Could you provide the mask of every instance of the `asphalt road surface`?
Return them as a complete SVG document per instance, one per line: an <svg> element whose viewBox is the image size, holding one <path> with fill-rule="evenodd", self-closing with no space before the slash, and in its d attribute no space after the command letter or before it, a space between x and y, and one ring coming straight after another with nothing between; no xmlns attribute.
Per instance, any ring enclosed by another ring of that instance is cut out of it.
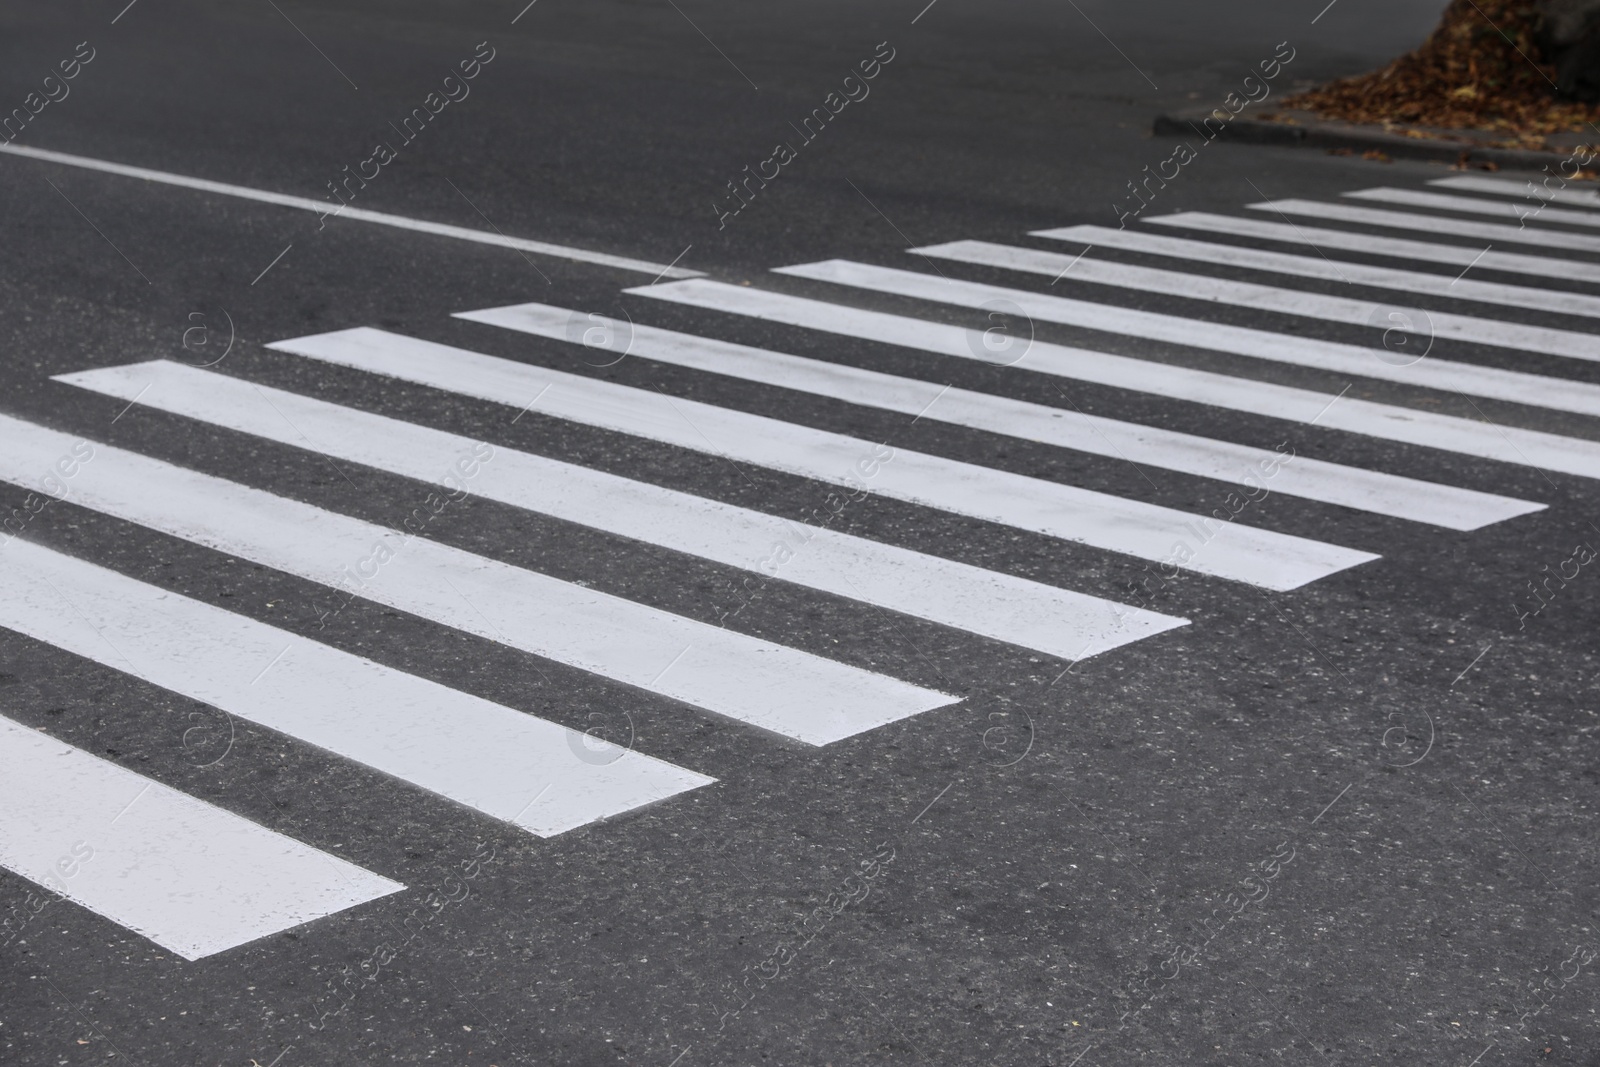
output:
<svg viewBox="0 0 1600 1067"><path fill-rule="evenodd" d="M1152 115L1182 106L1264 110L1296 86L1371 67L1426 35L1438 2L732 4L713 0L420 4L92 2L16 5L0 16L0 975L0 1065L874 1065L1599 1064L1594 640L1600 605L1600 196L1575 185L1534 197L1522 176L1148 136Z"/></svg>

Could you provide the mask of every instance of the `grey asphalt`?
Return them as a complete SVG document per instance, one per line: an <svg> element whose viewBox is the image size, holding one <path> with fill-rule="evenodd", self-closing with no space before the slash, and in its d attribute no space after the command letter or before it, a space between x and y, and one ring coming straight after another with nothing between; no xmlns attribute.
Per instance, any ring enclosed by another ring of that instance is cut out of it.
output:
<svg viewBox="0 0 1600 1067"><path fill-rule="evenodd" d="M813 749L361 600L318 629L313 584L65 503L39 515L27 539L717 777L715 786L544 840L270 731L247 727L220 762L187 731L211 712L125 675L0 629L0 713L412 887L406 892L192 963L1 868L0 911L20 932L0 948L0 1065L270 1065L1153 1064L1600 1064L1596 1002L1596 572L1585 570L1524 627L1513 604L1581 543L1600 544L1600 492L1587 480L1294 425L1294 446L1321 458L1541 501L1549 510L1463 534L1273 495L1238 521L1379 553L1384 558L1283 595L1187 575L1149 604L1193 624L1077 665L775 582L732 624L740 630L964 697L961 703ZM1285 40L1296 54L1275 89L1369 68L1425 36L1438 3L923 3L743 5L709 0L538 0L533 4L96 2L15 5L0 17L0 106L11 109L84 40L95 57L15 144L317 199L485 41L494 58L351 206L681 266L715 277L981 328L983 315L769 275L770 268L835 256L931 271L907 246L967 238L1049 247L1028 230L1114 220L1129 183L1173 151L1147 133L1155 113L1221 100ZM221 372L793 518L816 506L823 488L790 474L737 475L718 459L531 414L513 424L486 404L281 356L264 344L309 333L367 325L1173 507L1209 512L1228 491L1222 483L1128 465L633 358L600 370L565 346L449 318L453 311L534 300L1058 406L1063 393L1034 376L621 295L641 274L424 235L0 154L0 411L370 520L398 526L421 493L416 482L361 467L339 477L322 458L49 382L49 375L160 357L193 363L233 336ZM439 540L708 622L720 618L733 569L474 498L429 530ZM1114 599L1142 572L1131 558L877 497L840 520L851 533ZM1149 209L1233 212L1262 196L1326 199L1373 184L1419 187L1444 167L1213 144ZM1039 338L1598 440L1587 418L1036 322ZM1069 385L1080 410L1271 448L1286 423L1104 387ZM754 167L885 41L895 57L738 215L718 221L729 183ZM1362 344L1365 329L1081 285L1063 278L1059 294ZM1594 364L1440 341L1440 356L1600 383ZM476 855L469 891L409 936L405 918ZM1584 321L1441 300L1437 308L1584 330ZM1038 288L1041 280L946 266L963 277ZM838 907L845 878L865 869L867 894ZM24 491L0 484L0 511L23 507Z"/></svg>

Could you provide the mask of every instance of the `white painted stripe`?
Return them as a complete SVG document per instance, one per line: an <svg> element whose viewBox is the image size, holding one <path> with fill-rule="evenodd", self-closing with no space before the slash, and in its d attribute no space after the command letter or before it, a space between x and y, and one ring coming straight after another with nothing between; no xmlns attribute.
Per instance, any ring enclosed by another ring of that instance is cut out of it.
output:
<svg viewBox="0 0 1600 1067"><path fill-rule="evenodd" d="M1476 238L1498 245L1533 245L1547 250L1556 249L1593 253L1600 252L1600 236L1529 228L1409 212L1392 211L1345 204L1292 199L1245 205L1248 209L1393 229L1418 230L1439 235Z"/></svg>
<svg viewBox="0 0 1600 1067"><path fill-rule="evenodd" d="M1589 361L1600 360L1600 341L1592 334L1430 310L1423 314L1388 315L1394 304L1109 261L981 241L966 240L908 250L914 254L1035 274L1056 278L1071 268L1070 281L1115 287L1365 327L1381 331L1402 330L1415 335L1503 347ZM1041 295L1032 297L1035 302L1061 299Z"/></svg>
<svg viewBox="0 0 1600 1067"><path fill-rule="evenodd" d="M1180 626L1187 621L947 560L522 452L499 448L471 485L476 494L511 505L737 567L765 580L768 576L1069 659L1083 658ZM470 439L164 361L59 376L57 380L300 448L308 438L328 456L435 483L474 444ZM775 560L788 551L794 556L780 566ZM760 582L738 589L741 597Z"/></svg>
<svg viewBox="0 0 1600 1067"><path fill-rule="evenodd" d="M1600 443L1422 411L1050 343L1033 341L1011 367L1279 419L1316 425L1505 462L1600 479ZM987 363L981 333L958 326L855 308L768 291L700 279L635 289L630 292L684 304Z"/></svg>
<svg viewBox="0 0 1600 1067"><path fill-rule="evenodd" d="M1420 190L1380 187L1342 194L1350 198L1453 212L1493 216L1515 221L1600 227L1600 213L1551 207L1531 202L1522 203L1436 193ZM1537 230L1536 235L1547 231Z"/></svg>
<svg viewBox="0 0 1600 1067"><path fill-rule="evenodd" d="M933 275L837 260L777 269L781 273L974 308L995 306L1018 308L1033 319L1335 372L1592 415L1600 415L1600 386L1426 356L1411 365L1396 365L1378 357L1398 358L1404 353L1392 353L1377 345L1367 347L1046 295L1019 289L943 278Z"/></svg>
<svg viewBox="0 0 1600 1067"><path fill-rule="evenodd" d="M1092 225L1082 225L1032 232L1033 236L1206 263L1393 290L1419 296L1498 304L1535 310L1590 317L1600 317L1600 297L1576 293L1377 266L1316 256L1304 256ZM1076 266L1067 278L1078 279Z"/></svg>
<svg viewBox="0 0 1600 1067"><path fill-rule="evenodd" d="M1480 248L1435 243L1388 236L1200 212L1183 212L1145 218L1146 223L1313 247L1342 250L1377 256L1446 264L1456 268L1506 272L1571 281L1600 283L1600 264L1495 250L1493 244Z"/></svg>
<svg viewBox="0 0 1600 1067"><path fill-rule="evenodd" d="M346 587L363 598L810 743L823 744L953 702L957 698L635 603L444 545L109 446L97 445L93 461L82 465L70 484L72 502L322 584ZM75 438L0 415L0 478L26 485L68 451Z"/></svg>
<svg viewBox="0 0 1600 1067"><path fill-rule="evenodd" d="M1555 175L1548 175L1537 184L1531 180L1518 180L1469 175L1458 175L1445 178L1430 180L1427 184L1443 188L1487 194L1524 198L1535 203L1540 200L1577 207L1600 208L1600 191L1590 188L1577 188ZM1565 188L1549 188L1543 182L1550 177L1565 184Z"/></svg>
<svg viewBox="0 0 1600 1067"><path fill-rule="evenodd" d="M9 720L0 717L0 866L91 910L187 960L197 960L400 891L407 887Z"/></svg>
<svg viewBox="0 0 1600 1067"><path fill-rule="evenodd" d="M714 779L600 741L556 724L379 664L27 542L13 541L0 554L0 625L388 774L546 838L711 783Z"/></svg>
<svg viewBox="0 0 1600 1067"><path fill-rule="evenodd" d="M855 438L640 389L625 387L362 327L274 343L276 349L516 407L538 395L540 413L840 485L1153 561L1166 561L1175 544L1194 538L1196 517L1180 511L930 455L894 449ZM1378 557L1365 553L1234 523L1217 531L1187 565L1188 569L1280 591Z"/></svg>
<svg viewBox="0 0 1600 1067"><path fill-rule="evenodd" d="M333 202L277 193L58 152L10 144L0 144L0 153L217 194L316 213L330 217L373 223L427 234L595 264L661 277L684 278L704 276L702 272L562 245L362 209L345 207L341 212Z"/></svg>
<svg viewBox="0 0 1600 1067"><path fill-rule="evenodd" d="M1286 465L1278 452L1038 404L645 326L617 324L590 334L594 347L933 420L1231 483L1261 485L1264 471L1274 469L1269 490L1463 531L1542 509L1544 505L1301 457ZM567 338L572 311L534 303L461 313L457 317L558 340ZM119 394L131 399L137 381L130 377Z"/></svg>

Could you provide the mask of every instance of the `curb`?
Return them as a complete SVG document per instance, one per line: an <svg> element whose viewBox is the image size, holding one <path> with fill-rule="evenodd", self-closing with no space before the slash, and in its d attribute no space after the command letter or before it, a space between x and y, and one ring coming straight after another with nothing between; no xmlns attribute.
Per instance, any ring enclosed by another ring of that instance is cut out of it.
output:
<svg viewBox="0 0 1600 1067"><path fill-rule="evenodd" d="M1496 167L1537 170L1568 159L1578 143L1575 134L1572 145L1563 150L1538 150L1495 147L1482 142L1492 136L1461 132L1431 136L1408 136L1373 125L1360 125L1319 119L1307 112L1282 112L1289 121L1267 121L1233 116L1219 131L1213 120L1213 139L1248 144L1317 148L1355 152L1377 151L1393 158L1432 160L1460 164L1491 164ZM1214 114L1209 110L1158 115L1151 130L1156 135L1194 136L1202 130L1201 122Z"/></svg>

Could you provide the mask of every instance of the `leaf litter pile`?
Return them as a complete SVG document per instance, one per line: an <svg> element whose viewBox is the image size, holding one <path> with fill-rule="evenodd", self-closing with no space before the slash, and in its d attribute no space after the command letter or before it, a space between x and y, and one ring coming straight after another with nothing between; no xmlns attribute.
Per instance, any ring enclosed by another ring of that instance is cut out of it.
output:
<svg viewBox="0 0 1600 1067"><path fill-rule="evenodd" d="M1553 69L1540 63L1535 37L1538 15L1529 0L1451 0L1438 27L1423 45L1377 71L1339 80L1286 99L1284 107L1310 111L1323 118L1377 125L1418 138L1428 134L1405 127L1428 127L1440 130L1473 130L1505 135L1498 146L1537 149L1546 147L1549 135L1578 132L1600 133L1600 106L1561 99L1555 94Z"/></svg>

